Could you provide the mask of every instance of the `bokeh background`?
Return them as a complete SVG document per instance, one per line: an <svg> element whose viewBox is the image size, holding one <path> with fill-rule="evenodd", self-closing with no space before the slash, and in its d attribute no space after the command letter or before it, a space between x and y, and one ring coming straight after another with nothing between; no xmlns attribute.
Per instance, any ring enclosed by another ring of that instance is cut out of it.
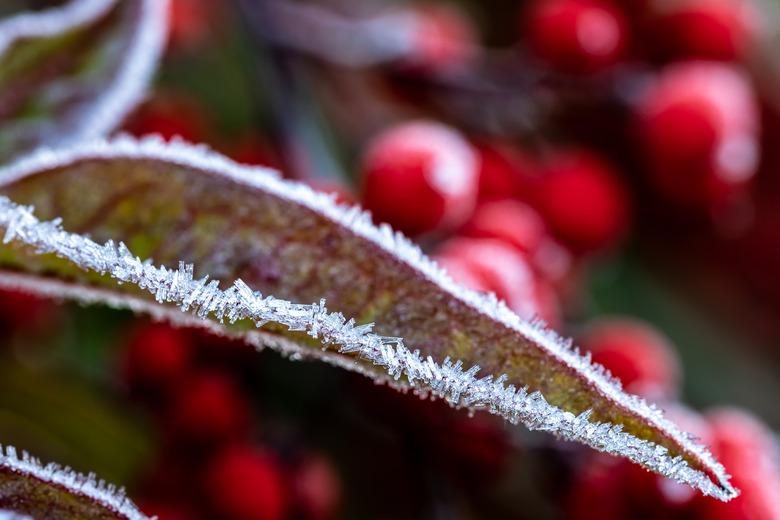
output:
<svg viewBox="0 0 780 520"><path fill-rule="evenodd" d="M520 313L537 314L588 349L632 390L654 400L715 449L742 488L743 497L726 506L706 500L628 464L515 427L404 395L326 365L298 362L186 330L153 324L120 311L47 302L13 292L0 294L0 440L125 486L144 510L165 520L197 518L283 519L369 518L780 519L780 471L775 453L780 419L780 72L777 5L743 0L576 0L393 2L386 0L172 0L169 46L148 99L129 119L123 131L205 143L240 162L277 168L285 175L372 210L376 218L406 231L467 286L495 292ZM437 159L473 155L473 165L448 169L449 184L438 185L425 175Z"/></svg>

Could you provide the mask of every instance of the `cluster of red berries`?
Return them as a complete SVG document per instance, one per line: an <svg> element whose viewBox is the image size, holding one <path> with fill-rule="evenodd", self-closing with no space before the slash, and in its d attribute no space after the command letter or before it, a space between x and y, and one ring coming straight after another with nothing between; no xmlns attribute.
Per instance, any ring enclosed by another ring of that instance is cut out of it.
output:
<svg viewBox="0 0 780 520"><path fill-rule="evenodd" d="M619 77L627 85L633 117L624 132L633 136L637 159L646 171L648 183L665 199L695 213L719 217L745 198L758 169L760 156L760 99L743 65L757 46L762 35L757 9L750 0L681 0L672 2L648 0L628 4L607 0L532 0L525 3L521 12L520 34L531 63L518 63L517 67L534 66L572 79ZM433 9L419 11L421 34L415 47L417 60L425 60L429 69L452 69L454 62L462 68L474 59L463 51L437 54L426 51L430 39L457 40L465 50L478 48L474 27L469 29L469 17L444 10L446 16Z"/></svg>
<svg viewBox="0 0 780 520"><path fill-rule="evenodd" d="M399 125L383 132L369 144L362 165L362 202L378 222L386 222L420 240L448 238L435 247L435 257L451 276L475 290L493 292L523 317L540 316L553 326L560 323L558 292L566 288L572 269L574 257L613 246L626 233L631 212L625 187L612 166L593 153L579 150L560 151L541 161L535 160L502 143L470 143L455 130L434 122L417 121Z"/></svg>
<svg viewBox="0 0 780 520"><path fill-rule="evenodd" d="M241 520L279 520L292 517L319 520L330 518L339 510L340 482L332 465L323 455L303 451L291 457L282 457L258 440L259 430L248 387L240 383L241 370L256 353L242 344L160 324L146 324L135 331L123 352L122 370L130 395L149 412L160 438L160 457L139 483L140 502L145 512L157 515L162 520L181 520L193 518L219 518Z"/></svg>

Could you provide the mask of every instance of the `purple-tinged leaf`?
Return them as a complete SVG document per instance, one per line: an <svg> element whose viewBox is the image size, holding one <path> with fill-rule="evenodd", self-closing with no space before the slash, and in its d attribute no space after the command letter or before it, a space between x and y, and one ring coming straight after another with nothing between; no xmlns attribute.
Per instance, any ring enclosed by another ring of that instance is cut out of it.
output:
<svg viewBox="0 0 780 520"><path fill-rule="evenodd" d="M385 226L376 227L362 210L335 205L332 198L283 180L271 170L243 167L204 149L178 143L122 138L77 146L65 151L38 153L0 171L0 213L7 246L0 248L0 263L6 270L0 283L38 293L127 307L178 322L200 321L226 334L239 335L254 345L267 345L293 356L319 358L399 386L412 386L418 393L438 395L458 407L486 409L509 420L611 453L626 456L650 469L696 487L725 501L737 495L722 467L707 452L640 398L623 393L617 382L541 324L525 322L494 298L459 287L414 245ZM34 211L16 203L34 205Z"/></svg>
<svg viewBox="0 0 780 520"><path fill-rule="evenodd" d="M124 494L124 491L97 479L94 475L82 475L52 463L43 465L36 459L23 452L20 457L14 448L0 446L0 520L21 520L30 518L60 520L82 519L86 518L106 520L142 520L146 518Z"/></svg>
<svg viewBox="0 0 780 520"><path fill-rule="evenodd" d="M167 0L73 0L66 4L45 10L19 14L0 20L0 162L43 145L67 145L82 140L101 136L113 130L142 96L163 48L166 32Z"/></svg>

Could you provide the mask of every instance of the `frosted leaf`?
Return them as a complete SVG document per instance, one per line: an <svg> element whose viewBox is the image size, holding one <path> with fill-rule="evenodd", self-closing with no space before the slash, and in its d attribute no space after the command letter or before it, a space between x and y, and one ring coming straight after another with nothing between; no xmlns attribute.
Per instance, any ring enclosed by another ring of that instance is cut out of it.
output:
<svg viewBox="0 0 780 520"><path fill-rule="evenodd" d="M0 226L11 242L0 250L0 264L6 267L0 283L45 294L122 306L174 321L196 324L298 357L318 358L386 382L444 398L454 406L487 410L508 420L625 457L724 500L737 495L722 467L708 453L640 398L625 394L611 377L538 322L525 322L496 299L460 287L402 236L372 225L369 217L357 209L337 206L331 198L279 178L272 170L239 166L221 156L183 143L121 138L81 145L57 152L40 152L0 171L0 192L8 196L0 201ZM43 222L18 203L34 205ZM247 331L249 322L263 328Z"/></svg>
<svg viewBox="0 0 780 520"><path fill-rule="evenodd" d="M166 30L167 0L72 0L67 4L45 10L19 14L0 20L0 162L44 144L51 145L68 145L79 141L104 135L114 129L142 96L164 46Z"/></svg>
<svg viewBox="0 0 780 520"><path fill-rule="evenodd" d="M99 480L93 475L83 475L52 463L45 465L25 452L18 453L15 448L0 446L0 520L25 520L36 518L51 520L73 520L85 518L107 520L145 520L146 518L126 496L123 490Z"/></svg>

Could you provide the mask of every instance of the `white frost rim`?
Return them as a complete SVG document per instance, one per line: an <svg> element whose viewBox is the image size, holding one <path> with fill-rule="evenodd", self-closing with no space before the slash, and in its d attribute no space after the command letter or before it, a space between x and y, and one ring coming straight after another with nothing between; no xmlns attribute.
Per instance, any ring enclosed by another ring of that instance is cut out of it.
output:
<svg viewBox="0 0 780 520"><path fill-rule="evenodd" d="M400 261L423 273L426 277L469 306L532 341L551 355L580 374L605 396L633 412L671 437L716 476L718 485L702 472L692 469L684 461L667 457L665 448L620 432L621 442L634 439L629 445L607 446L592 436L591 429L606 426L588 422L587 416L578 418L577 425L570 435L558 428L571 414L545 403L551 415L543 420L523 420L531 429L546 429L563 437L581 441L603 451L624 455L661 473L699 488L704 493L727 501L738 495L725 470L706 449L664 417L661 411L638 397L624 393L619 384L603 367L592 363L589 355L583 355L540 321L529 322L520 318L492 295L485 295L465 288L456 283L412 242L386 225L374 226L369 214L357 207L346 207L336 204L332 196L316 192L306 185L280 179L276 171L265 168L242 166L202 146L195 146L179 141L167 142L154 136L138 140L125 136L109 140L100 140L79 144L67 150L40 150L0 170L0 186L40 171L66 166L82 160L99 159L141 159L168 162L226 178L249 187L261 190L312 210L382 248ZM642 460L637 442L654 453L650 460ZM503 378L493 382L503 389ZM497 395L506 391L495 388ZM680 473L688 475L681 479Z"/></svg>
<svg viewBox="0 0 780 520"><path fill-rule="evenodd" d="M19 39L52 36L90 23L104 16L119 2L135 2L139 3L137 25L127 46L122 65L112 79L81 117L78 126L54 144L68 144L102 136L116 128L143 96L163 52L166 41L168 18L168 0L73 0L66 5L37 12L21 13L0 21L0 57Z"/></svg>
<svg viewBox="0 0 780 520"><path fill-rule="evenodd" d="M0 466L47 483L64 487L70 492L84 496L107 509L114 511L130 520L147 520L148 517L141 513L126 495L124 490L97 478L94 474L82 475L66 467L64 468L54 463L44 465L37 459L24 452L20 456L14 447L0 445ZM18 519L27 517L16 515L7 518Z"/></svg>

